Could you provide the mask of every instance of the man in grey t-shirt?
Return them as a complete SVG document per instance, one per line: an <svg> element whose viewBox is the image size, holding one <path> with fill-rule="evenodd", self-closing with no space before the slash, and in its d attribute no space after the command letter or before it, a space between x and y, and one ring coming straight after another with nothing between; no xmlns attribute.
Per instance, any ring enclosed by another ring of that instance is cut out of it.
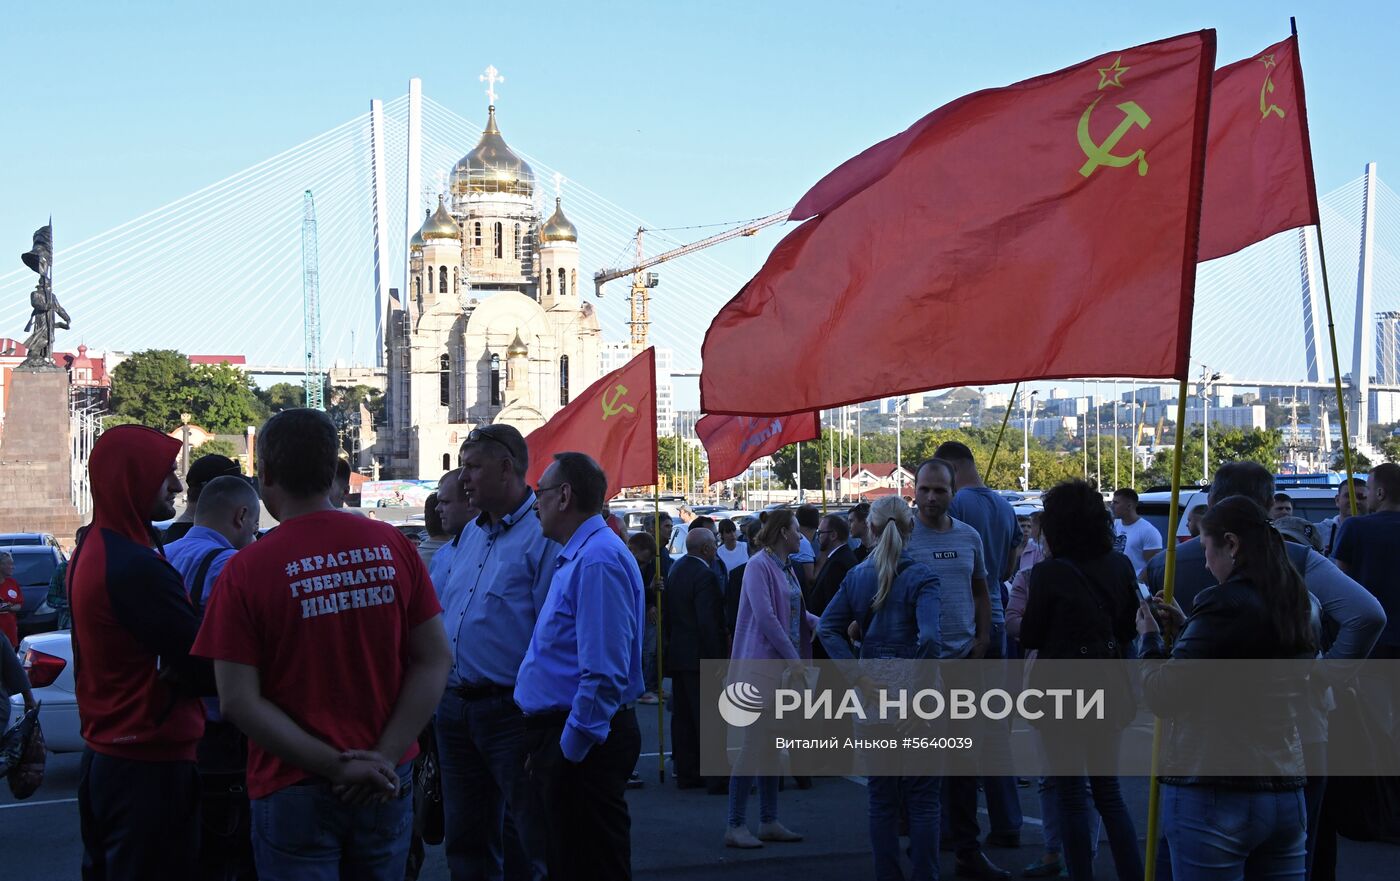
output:
<svg viewBox="0 0 1400 881"><path fill-rule="evenodd" d="M930 567L938 575L941 611L939 651L940 659L985 658L990 644L991 609L988 591L987 564L981 537L975 529L948 514L953 497L955 476L953 465L936 457L921 464L916 475L916 515L914 529L906 548L912 558ZM955 775L943 781L942 809L948 812L958 876L988 879L1007 879L1011 875L992 863L981 850L976 809L977 777Z"/></svg>
<svg viewBox="0 0 1400 881"><path fill-rule="evenodd" d="M955 519L948 513L953 497L953 470L945 461L935 459L924 463L916 476L916 514L914 531L905 550L916 560L929 566L939 576L941 610L940 659L983 658L988 648L991 616L986 563L981 536L972 527Z"/></svg>

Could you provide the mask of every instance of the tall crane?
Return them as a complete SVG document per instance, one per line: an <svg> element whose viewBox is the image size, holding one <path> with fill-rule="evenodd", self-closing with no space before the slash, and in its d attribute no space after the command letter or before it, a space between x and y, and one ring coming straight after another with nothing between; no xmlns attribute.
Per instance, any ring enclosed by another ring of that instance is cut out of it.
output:
<svg viewBox="0 0 1400 881"><path fill-rule="evenodd" d="M643 242L644 228L639 228L635 236L636 263L631 267L600 270L594 274L596 296L602 297L604 283L631 275L633 280L630 293L631 319L628 324L631 332L631 346L634 357L648 346L649 317L648 313L650 290L659 284L659 274L645 270L664 262L692 253L740 236L752 236L765 227L786 221L791 213L789 209L738 226L709 237L662 253L648 259L643 257Z"/></svg>
<svg viewBox="0 0 1400 881"><path fill-rule="evenodd" d="M305 369L304 386L306 407L319 410L324 408L324 376L321 370L318 247L315 207L312 191L306 190L304 194L302 234L305 347Z"/></svg>

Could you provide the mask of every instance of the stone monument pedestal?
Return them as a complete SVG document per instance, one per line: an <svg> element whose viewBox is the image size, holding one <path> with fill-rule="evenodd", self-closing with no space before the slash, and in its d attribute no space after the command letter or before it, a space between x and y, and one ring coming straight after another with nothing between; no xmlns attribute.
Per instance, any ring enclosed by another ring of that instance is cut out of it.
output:
<svg viewBox="0 0 1400 881"><path fill-rule="evenodd" d="M69 376L62 368L21 368L12 371L3 432L0 442L0 532L50 532L66 547L73 546L75 530L85 521L72 503L72 470L71 422L69 410Z"/></svg>

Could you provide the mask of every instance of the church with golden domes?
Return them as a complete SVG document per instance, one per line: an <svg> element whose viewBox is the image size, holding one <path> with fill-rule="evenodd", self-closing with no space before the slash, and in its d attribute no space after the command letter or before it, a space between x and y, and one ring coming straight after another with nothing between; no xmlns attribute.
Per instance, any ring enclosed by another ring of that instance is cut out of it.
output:
<svg viewBox="0 0 1400 881"><path fill-rule="evenodd" d="M540 426L599 376L601 331L594 308L580 297L578 233L556 196L549 217L544 217L531 166L509 148L498 127L494 103L479 143L451 169L447 188L410 242L408 288L391 307L386 336L387 426L378 436L375 452L385 468L384 477L434 479L456 465L459 446L473 428L492 423L512 424L525 434Z"/></svg>

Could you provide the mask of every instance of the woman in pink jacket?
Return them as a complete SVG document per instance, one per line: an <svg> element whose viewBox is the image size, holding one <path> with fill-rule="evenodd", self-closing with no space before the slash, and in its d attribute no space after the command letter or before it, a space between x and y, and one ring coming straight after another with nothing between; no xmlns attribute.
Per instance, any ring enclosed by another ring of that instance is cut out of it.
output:
<svg viewBox="0 0 1400 881"><path fill-rule="evenodd" d="M805 667L802 659L810 659L813 635L819 619L806 611L800 585L787 559L800 548L801 536L792 510L771 511L755 539L761 549L750 558L744 572L731 658L729 683L746 683L771 707L773 691L782 684L776 671L783 668L774 661L786 661L793 680L800 683ZM778 760L766 713L744 731L744 741L730 780L728 818L724 842L727 847L760 848L763 841L800 841L802 836L784 827L777 819L777 776L758 776L760 827L756 838L746 825L748 795L759 767L774 769Z"/></svg>

